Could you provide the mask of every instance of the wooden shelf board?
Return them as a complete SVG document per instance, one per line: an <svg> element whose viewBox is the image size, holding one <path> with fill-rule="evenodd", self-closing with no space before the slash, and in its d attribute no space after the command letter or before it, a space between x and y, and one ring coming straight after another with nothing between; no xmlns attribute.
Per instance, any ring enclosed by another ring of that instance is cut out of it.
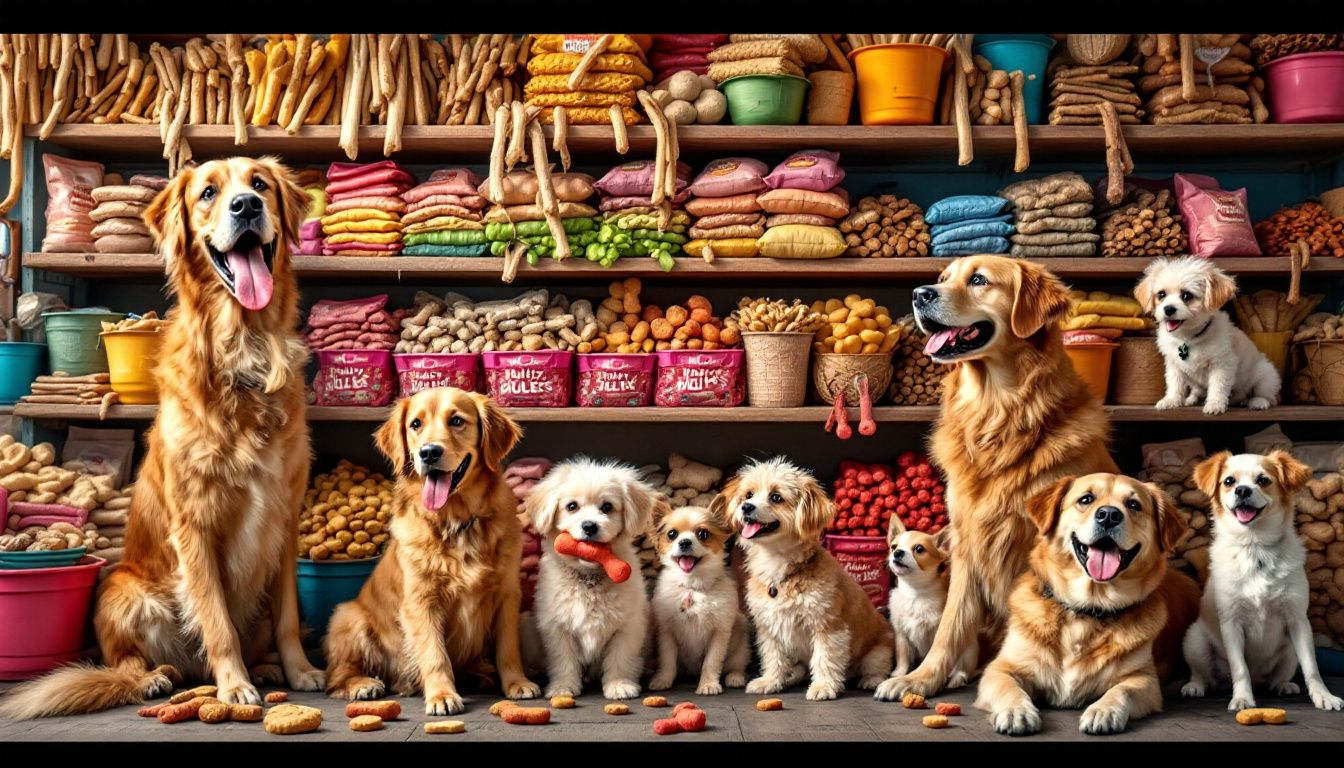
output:
<svg viewBox="0 0 1344 768"><path fill-rule="evenodd" d="M711 264L695 258L679 257L674 270L665 273L651 259L629 258L618 260L613 268L604 268L578 258L563 263L545 259L535 266L522 265L517 281L568 279L607 279L632 275L670 280L759 279L815 280L932 279L952 260L943 258L925 258L798 260L761 258L720 259ZM503 260L495 257L375 257L295 256L295 269L300 278L325 280L374 279L392 283L407 280L498 280ZM162 259L156 254L25 253L23 266L85 277L136 278L162 275ZM1035 259L1062 278L1137 278L1151 259L1079 257ZM1264 257L1248 258L1220 258L1215 260L1223 269L1240 276L1288 276L1286 260ZM1344 259L1315 257L1303 274L1344 274Z"/></svg>
<svg viewBox="0 0 1344 768"><path fill-rule="evenodd" d="M525 423L555 422L566 423L683 423L731 421L735 423L810 423L821 426L831 409L825 406L804 406L797 408L761 408L741 407L726 411L715 408L509 408L505 410L515 419ZM1217 417L1206 416L1197 408L1184 408L1162 411L1146 406L1113 405L1105 407L1114 422L1194 422L1211 421L1234 422L1321 421L1344 419L1344 406L1290 405L1259 412L1237 407ZM19 403L14 408L15 415L29 418L98 421L98 406ZM382 422L390 409L381 407L312 407L307 410L310 422ZM938 406L879 406L872 409L875 420L885 423L928 423L937 416ZM122 421L151 421L157 412L157 405L112 406L107 419ZM858 409L850 409L851 422L858 422Z"/></svg>

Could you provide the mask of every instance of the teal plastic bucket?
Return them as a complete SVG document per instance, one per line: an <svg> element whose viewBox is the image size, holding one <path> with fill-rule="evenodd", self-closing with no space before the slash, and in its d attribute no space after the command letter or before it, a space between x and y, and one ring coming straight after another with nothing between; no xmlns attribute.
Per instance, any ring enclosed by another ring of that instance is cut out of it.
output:
<svg viewBox="0 0 1344 768"><path fill-rule="evenodd" d="M801 120L810 82L805 78L789 75L745 75L724 80L719 87L726 97L731 122L736 125L797 125Z"/></svg>
<svg viewBox="0 0 1344 768"><path fill-rule="evenodd" d="M102 332L101 322L116 322L125 318L125 314L102 312L51 312L42 314L48 350L51 372L63 372L76 376L107 372L109 367L105 349L98 335Z"/></svg>
<svg viewBox="0 0 1344 768"><path fill-rule="evenodd" d="M976 35L973 48L975 53L986 56L993 68L1008 71L1021 70L1026 77L1024 84L1025 108L1028 124L1039 124L1043 122L1043 99L1049 53L1056 40L1046 35Z"/></svg>
<svg viewBox="0 0 1344 768"><path fill-rule="evenodd" d="M47 345L27 342L0 342L0 405L13 405L22 397L30 393L32 383L42 372L47 353Z"/></svg>
<svg viewBox="0 0 1344 768"><path fill-rule="evenodd" d="M318 561L303 559L297 560L297 584L299 608L303 621L311 631L304 640L311 645L317 645L325 635L331 617L338 604L354 599L380 560L379 556L365 559L338 561Z"/></svg>

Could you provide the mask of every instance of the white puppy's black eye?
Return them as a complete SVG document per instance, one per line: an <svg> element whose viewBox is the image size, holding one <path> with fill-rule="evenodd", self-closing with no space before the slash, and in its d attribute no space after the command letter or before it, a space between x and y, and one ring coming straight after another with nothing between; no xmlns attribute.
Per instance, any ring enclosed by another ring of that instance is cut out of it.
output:
<svg viewBox="0 0 1344 768"><path fill-rule="evenodd" d="M675 540L678 536L678 531L675 529L671 529L668 531L667 538L670 540Z"/></svg>
<svg viewBox="0 0 1344 768"><path fill-rule="evenodd" d="M611 513L614 509L613 503L608 502L604 502L600 505L599 509L603 514L607 514Z"/></svg>
<svg viewBox="0 0 1344 768"><path fill-rule="evenodd" d="M696 538L701 541L706 541L709 537L709 531L701 529L696 532Z"/></svg>
<svg viewBox="0 0 1344 768"><path fill-rule="evenodd" d="M259 177L255 177L252 182L252 188L256 191L261 192L268 189L266 182Z"/></svg>
<svg viewBox="0 0 1344 768"><path fill-rule="evenodd" d="M1235 478L1231 476L1226 476L1222 483L1224 487L1231 487L1236 483Z"/></svg>
<svg viewBox="0 0 1344 768"><path fill-rule="evenodd" d="M1141 511L1141 504L1135 499L1128 499L1125 504L1128 509L1132 511Z"/></svg>
<svg viewBox="0 0 1344 768"><path fill-rule="evenodd" d="M1188 302L1195 298L1191 292L1187 291L1182 291L1180 295L1181 301Z"/></svg>
<svg viewBox="0 0 1344 768"><path fill-rule="evenodd" d="M204 188L201 193L201 200L206 201L213 200L217 192L216 188L212 185Z"/></svg>
<svg viewBox="0 0 1344 768"><path fill-rule="evenodd" d="M580 507L578 503L574 501L569 501L565 506L566 511L572 512L576 511Z"/></svg>
<svg viewBox="0 0 1344 768"><path fill-rule="evenodd" d="M448 421L449 426L454 427L459 427L465 424L465 420L459 415L453 415Z"/></svg>
<svg viewBox="0 0 1344 768"><path fill-rule="evenodd" d="M769 501L773 504L778 504L783 502L782 496L778 493L771 493L769 497Z"/></svg>
<svg viewBox="0 0 1344 768"><path fill-rule="evenodd" d="M969 285L976 286L983 286L989 284L987 279L982 275L978 273L973 273L968 281Z"/></svg>
<svg viewBox="0 0 1344 768"><path fill-rule="evenodd" d="M1260 487L1266 487L1270 485L1271 481L1267 476L1262 475L1256 478L1256 485Z"/></svg>
<svg viewBox="0 0 1344 768"><path fill-rule="evenodd" d="M745 494L744 498L747 499L751 499L753 496L753 492L748 490Z"/></svg>
<svg viewBox="0 0 1344 768"><path fill-rule="evenodd" d="M422 425L422 421L418 418L414 418L410 423L410 429L418 431Z"/></svg>
<svg viewBox="0 0 1344 768"><path fill-rule="evenodd" d="M1078 499L1078 504L1083 506L1090 505L1095 499L1093 495L1088 492Z"/></svg>
<svg viewBox="0 0 1344 768"><path fill-rule="evenodd" d="M916 544L913 549L916 554L922 554L926 551L925 547L921 544Z"/></svg>
<svg viewBox="0 0 1344 768"><path fill-rule="evenodd" d="M1159 290L1156 294L1156 298L1159 300L1165 299L1167 295L1167 292L1163 290Z"/></svg>

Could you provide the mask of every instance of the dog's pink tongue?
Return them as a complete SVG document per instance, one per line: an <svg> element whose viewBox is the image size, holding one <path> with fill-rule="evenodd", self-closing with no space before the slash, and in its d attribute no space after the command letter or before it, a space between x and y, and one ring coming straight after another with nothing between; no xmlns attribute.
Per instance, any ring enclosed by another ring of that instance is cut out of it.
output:
<svg viewBox="0 0 1344 768"><path fill-rule="evenodd" d="M960 329L947 329L936 333L929 337L924 348L925 354L933 354L953 341L958 334Z"/></svg>
<svg viewBox="0 0 1344 768"><path fill-rule="evenodd" d="M1090 577L1098 581L1108 581L1117 575L1120 565L1120 551L1116 548L1101 550L1094 547L1089 550L1087 560L1087 569Z"/></svg>
<svg viewBox="0 0 1344 768"><path fill-rule="evenodd" d="M1246 523L1253 519L1257 515L1259 510L1249 507L1238 507L1234 509L1234 513L1239 522Z"/></svg>
<svg viewBox="0 0 1344 768"><path fill-rule="evenodd" d="M744 522L742 532L744 538L751 539L758 533L762 526L757 522Z"/></svg>
<svg viewBox="0 0 1344 768"><path fill-rule="evenodd" d="M677 558L678 564L684 572L689 573L693 570L697 562L696 558L686 556Z"/></svg>
<svg viewBox="0 0 1344 768"><path fill-rule="evenodd" d="M239 302L248 310L257 311L265 308L272 298L274 285L272 276L264 261L262 247L257 245L247 252L229 251L227 257L229 269L234 275L234 293Z"/></svg>
<svg viewBox="0 0 1344 768"><path fill-rule="evenodd" d="M426 509L434 511L440 510L447 502L452 489L450 476L447 472L432 471L425 477L422 494L422 503Z"/></svg>

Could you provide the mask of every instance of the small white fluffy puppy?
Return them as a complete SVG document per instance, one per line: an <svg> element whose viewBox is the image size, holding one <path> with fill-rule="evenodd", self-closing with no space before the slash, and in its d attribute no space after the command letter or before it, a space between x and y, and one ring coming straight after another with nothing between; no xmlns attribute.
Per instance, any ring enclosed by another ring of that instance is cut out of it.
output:
<svg viewBox="0 0 1344 768"><path fill-rule="evenodd" d="M657 578L652 603L658 638L658 667L648 686L653 691L670 689L679 671L698 675L697 695L721 694L724 686L740 688L746 685L746 670L751 658L746 618L740 604L736 579L725 561L725 546L731 534L726 522L703 507L683 506L656 518L655 544L663 566Z"/></svg>
<svg viewBox="0 0 1344 768"><path fill-rule="evenodd" d="M1158 325L1157 345L1165 360L1166 395L1155 404L1159 410L1204 403L1203 412L1212 415L1225 412L1231 403L1246 403L1251 410L1265 410L1277 402L1281 385L1279 373L1267 358L1220 308L1236 295L1236 281L1205 258L1186 256L1174 259L1158 259L1149 264L1133 294L1146 311L1153 315Z"/></svg>
<svg viewBox="0 0 1344 768"><path fill-rule="evenodd" d="M1342 710L1344 701L1329 692L1318 670L1307 612L1309 595L1305 569L1306 551L1296 531L1292 499L1311 477L1310 469L1283 451L1275 450L1266 455L1220 453L1199 464L1193 473L1199 488L1210 498L1215 525L1210 551L1209 575L1202 600L1200 618L1188 629L1182 650L1193 675L1181 692L1186 697L1203 697L1214 684L1232 683L1232 696L1228 708L1232 712L1255 706L1252 683L1266 683L1272 693L1283 697L1300 693L1292 679L1299 664L1312 702L1319 709Z"/></svg>
<svg viewBox="0 0 1344 768"><path fill-rule="evenodd" d="M895 634L896 666L892 673L893 678L903 676L928 654L947 600L949 580L951 527L945 528L933 536L921 531L909 531L894 514L891 519L888 537L889 549L888 567L896 578L896 586L891 589L888 601L889 614Z"/></svg>
<svg viewBox="0 0 1344 768"><path fill-rule="evenodd" d="M548 685L545 695L581 695L584 679L600 679L604 697L614 700L638 697L649 618L649 607L632 537L646 530L660 496L640 479L634 466L579 457L556 464L526 497L527 513L544 540L534 603L535 622L545 651ZM555 537L564 530L577 540L608 544L615 555L635 567L632 576L622 583L614 584L598 564L555 552Z"/></svg>

